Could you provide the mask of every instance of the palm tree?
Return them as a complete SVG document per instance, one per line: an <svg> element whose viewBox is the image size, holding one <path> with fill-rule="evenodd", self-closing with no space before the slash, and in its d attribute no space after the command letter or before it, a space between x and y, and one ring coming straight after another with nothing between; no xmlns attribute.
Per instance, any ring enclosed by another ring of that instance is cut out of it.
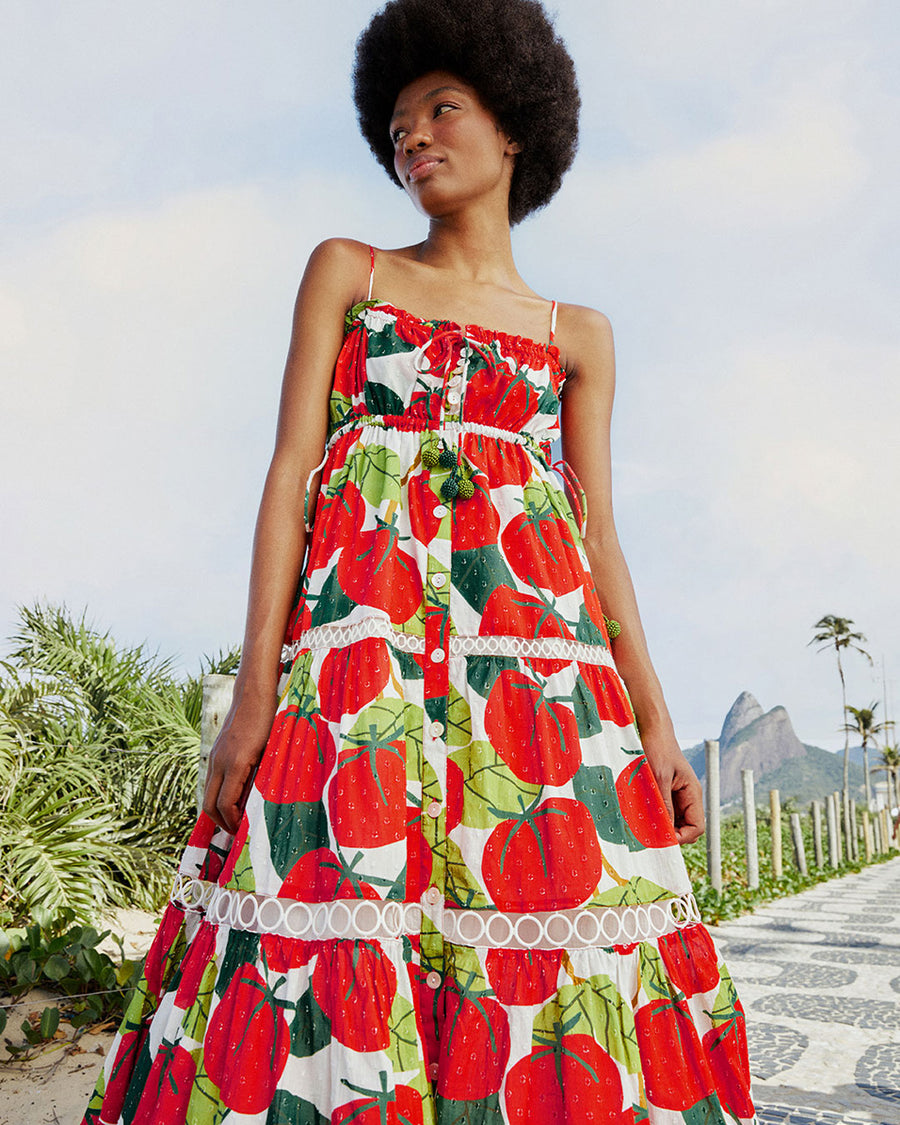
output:
<svg viewBox="0 0 900 1125"><path fill-rule="evenodd" d="M900 791L898 791L898 773L900 773L900 749L896 746L884 746L881 752L881 765L874 767L877 772L886 772L888 784L888 799L891 809L895 808L900 802Z"/></svg>
<svg viewBox="0 0 900 1125"><path fill-rule="evenodd" d="M854 623L851 619L844 618L833 615L826 615L819 620L813 628L817 631L809 644L819 643L818 652L833 647L836 654L842 692L842 716L846 715L846 688L841 656L842 649L852 649L862 654L872 664L871 657L861 645L867 641L863 634L850 630ZM849 790L849 769L850 761L849 732L845 727L845 734L843 780L844 800L848 800Z"/></svg>
<svg viewBox="0 0 900 1125"><path fill-rule="evenodd" d="M877 745L877 736L884 730L884 724L875 721L875 710L879 704L873 701L867 708L856 708L851 705L845 706L845 712L853 715L853 722L843 724L846 734L854 733L860 735L862 746L865 777L865 795L867 807L871 808L871 802L872 798L868 760L868 742L871 741Z"/></svg>

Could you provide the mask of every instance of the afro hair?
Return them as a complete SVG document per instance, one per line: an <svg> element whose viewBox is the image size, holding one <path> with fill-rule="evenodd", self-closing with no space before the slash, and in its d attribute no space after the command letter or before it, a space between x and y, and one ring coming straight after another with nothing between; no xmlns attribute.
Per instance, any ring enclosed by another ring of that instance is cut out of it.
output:
<svg viewBox="0 0 900 1125"><path fill-rule="evenodd" d="M509 217L512 225L548 203L559 188L577 150L580 101L572 59L538 0L390 0L373 18L357 41L353 78L355 103L361 131L378 161L399 185L394 168L394 147L389 134L389 124L399 92L411 82L434 69L453 73L476 89L485 106L493 112L503 130L522 147L515 161L509 201Z"/></svg>

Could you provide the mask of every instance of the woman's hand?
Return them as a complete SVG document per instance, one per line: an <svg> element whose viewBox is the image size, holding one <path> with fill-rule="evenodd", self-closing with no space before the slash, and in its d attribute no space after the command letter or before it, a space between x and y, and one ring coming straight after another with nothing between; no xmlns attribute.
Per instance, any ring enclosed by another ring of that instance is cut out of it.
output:
<svg viewBox="0 0 900 1125"><path fill-rule="evenodd" d="M219 826L234 835L238 829L254 771L261 757L269 735L277 705L277 699L273 697L271 701L255 700L233 705L211 750L202 810Z"/></svg>
<svg viewBox="0 0 900 1125"><path fill-rule="evenodd" d="M673 737L659 738L642 736L642 742L647 759L653 772L674 827L678 843L682 845L695 842L705 831L705 821L702 790L698 778Z"/></svg>

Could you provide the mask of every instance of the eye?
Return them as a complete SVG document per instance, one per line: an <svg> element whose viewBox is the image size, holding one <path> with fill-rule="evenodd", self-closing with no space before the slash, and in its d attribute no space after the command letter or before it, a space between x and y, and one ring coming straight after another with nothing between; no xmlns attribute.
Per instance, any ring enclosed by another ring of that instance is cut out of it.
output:
<svg viewBox="0 0 900 1125"><path fill-rule="evenodd" d="M440 116L446 109L455 109L459 107L452 103L440 103L434 107L434 117Z"/></svg>
<svg viewBox="0 0 900 1125"><path fill-rule="evenodd" d="M392 130L390 135L392 142L396 145L406 134L406 130L399 127L393 130Z"/></svg>

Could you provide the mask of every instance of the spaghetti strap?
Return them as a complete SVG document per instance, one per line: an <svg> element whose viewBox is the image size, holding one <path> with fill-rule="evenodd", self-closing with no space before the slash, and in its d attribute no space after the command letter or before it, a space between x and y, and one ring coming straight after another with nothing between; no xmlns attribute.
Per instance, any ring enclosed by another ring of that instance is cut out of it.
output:
<svg viewBox="0 0 900 1125"><path fill-rule="evenodd" d="M558 303L555 299L552 302L551 314L550 329L549 342L553 344L555 335L557 315Z"/></svg>
<svg viewBox="0 0 900 1125"><path fill-rule="evenodd" d="M372 298L374 278L375 262L375 247L371 245L369 246L370 254L370 270L367 296L367 300L371 300Z"/></svg>

